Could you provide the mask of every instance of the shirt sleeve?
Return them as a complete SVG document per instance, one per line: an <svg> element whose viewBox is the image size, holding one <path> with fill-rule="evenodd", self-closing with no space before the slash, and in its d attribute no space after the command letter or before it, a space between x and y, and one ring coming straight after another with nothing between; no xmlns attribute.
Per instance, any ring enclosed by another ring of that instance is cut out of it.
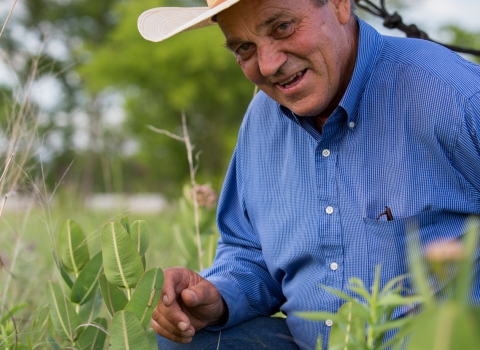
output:
<svg viewBox="0 0 480 350"><path fill-rule="evenodd" d="M454 155L454 164L457 169L462 175L474 188L480 194L480 93L478 93L468 100L465 109L465 117L459 133L458 139L456 143ZM477 203L480 203L480 199L480 198L477 198ZM480 204L479 205L479 212L480 210Z"/></svg>
<svg viewBox="0 0 480 350"><path fill-rule="evenodd" d="M260 241L249 219L242 194L241 175L239 163L239 147L237 144L225 181L219 203L217 221L221 236L219 240L216 256L212 266L200 273L204 277L216 286L228 306L229 314L227 323L218 327L210 327L209 330L218 330L230 327L247 320L260 316L268 316L276 312L284 301L284 297L281 290L281 285L272 278L263 257Z"/></svg>

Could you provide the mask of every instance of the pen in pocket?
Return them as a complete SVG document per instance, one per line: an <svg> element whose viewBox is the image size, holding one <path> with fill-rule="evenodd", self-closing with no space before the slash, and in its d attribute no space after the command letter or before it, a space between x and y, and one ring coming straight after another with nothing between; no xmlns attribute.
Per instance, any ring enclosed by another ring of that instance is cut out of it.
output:
<svg viewBox="0 0 480 350"><path fill-rule="evenodd" d="M391 209L387 206L385 206L385 211L378 216L377 219L378 220L383 216L385 215L387 219L387 221L391 221L394 220Z"/></svg>

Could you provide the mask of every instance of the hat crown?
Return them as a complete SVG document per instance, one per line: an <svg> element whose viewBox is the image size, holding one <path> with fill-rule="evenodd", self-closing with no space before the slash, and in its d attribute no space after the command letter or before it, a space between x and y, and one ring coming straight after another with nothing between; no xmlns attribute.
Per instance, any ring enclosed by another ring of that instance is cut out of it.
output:
<svg viewBox="0 0 480 350"><path fill-rule="evenodd" d="M209 8L213 8L219 5L224 2L226 1L224 0L207 0L207 3Z"/></svg>

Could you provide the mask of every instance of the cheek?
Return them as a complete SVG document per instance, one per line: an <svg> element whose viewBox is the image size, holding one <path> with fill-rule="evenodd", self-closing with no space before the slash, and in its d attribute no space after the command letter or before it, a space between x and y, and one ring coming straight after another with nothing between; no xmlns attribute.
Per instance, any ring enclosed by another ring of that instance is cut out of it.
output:
<svg viewBox="0 0 480 350"><path fill-rule="evenodd" d="M263 78L258 67L257 60L252 58L251 60L245 61L237 60L237 62L242 70L246 78L251 81L255 84L258 85L262 84L263 80Z"/></svg>

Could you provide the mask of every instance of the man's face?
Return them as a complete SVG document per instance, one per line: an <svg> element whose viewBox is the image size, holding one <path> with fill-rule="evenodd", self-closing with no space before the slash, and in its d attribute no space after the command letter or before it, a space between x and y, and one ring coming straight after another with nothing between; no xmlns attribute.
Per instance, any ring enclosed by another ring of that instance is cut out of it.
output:
<svg viewBox="0 0 480 350"><path fill-rule="evenodd" d="M333 105L338 104L349 82L355 61L356 40L351 22L349 0L331 0L324 7L318 7L310 0L244 0L219 14L217 20L226 38L226 45L234 54L246 77L254 83L270 97L300 116L319 116L325 111L331 112Z"/></svg>

